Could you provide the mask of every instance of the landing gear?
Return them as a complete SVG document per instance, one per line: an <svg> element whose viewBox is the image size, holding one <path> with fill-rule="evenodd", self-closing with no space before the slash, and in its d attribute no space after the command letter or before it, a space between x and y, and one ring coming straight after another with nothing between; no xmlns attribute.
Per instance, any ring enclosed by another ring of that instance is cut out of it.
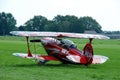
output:
<svg viewBox="0 0 120 80"><path fill-rule="evenodd" d="M40 60L39 59L38 64L43 65L47 62L49 61L47 60Z"/></svg>

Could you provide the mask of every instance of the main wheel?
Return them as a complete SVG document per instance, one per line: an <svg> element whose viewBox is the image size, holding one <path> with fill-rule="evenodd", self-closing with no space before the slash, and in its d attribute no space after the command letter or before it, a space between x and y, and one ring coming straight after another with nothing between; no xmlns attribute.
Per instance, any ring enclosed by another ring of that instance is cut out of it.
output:
<svg viewBox="0 0 120 80"><path fill-rule="evenodd" d="M38 64L42 65L46 63L47 62L49 61L47 60L40 60L39 59Z"/></svg>

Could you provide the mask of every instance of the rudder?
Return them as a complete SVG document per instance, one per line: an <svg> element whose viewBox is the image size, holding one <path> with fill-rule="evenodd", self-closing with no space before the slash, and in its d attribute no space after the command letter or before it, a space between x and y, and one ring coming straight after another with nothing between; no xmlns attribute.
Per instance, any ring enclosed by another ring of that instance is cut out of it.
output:
<svg viewBox="0 0 120 80"><path fill-rule="evenodd" d="M87 60L86 65L87 65L92 63L93 59L93 49L91 43L87 43L84 48L83 50L84 52L83 53L86 58L86 62Z"/></svg>

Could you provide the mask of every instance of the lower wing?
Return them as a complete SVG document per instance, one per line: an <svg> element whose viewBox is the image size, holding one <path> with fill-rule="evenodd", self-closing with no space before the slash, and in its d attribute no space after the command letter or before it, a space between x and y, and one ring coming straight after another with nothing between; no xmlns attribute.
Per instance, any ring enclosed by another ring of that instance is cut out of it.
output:
<svg viewBox="0 0 120 80"><path fill-rule="evenodd" d="M101 64L107 61L109 58L105 56L99 55L94 55L93 58L92 64Z"/></svg>
<svg viewBox="0 0 120 80"><path fill-rule="evenodd" d="M57 61L59 60L55 58L55 57L47 55L44 55L32 54L32 57L29 57L27 53L13 53L13 55L18 57L31 59L44 60L53 60Z"/></svg>

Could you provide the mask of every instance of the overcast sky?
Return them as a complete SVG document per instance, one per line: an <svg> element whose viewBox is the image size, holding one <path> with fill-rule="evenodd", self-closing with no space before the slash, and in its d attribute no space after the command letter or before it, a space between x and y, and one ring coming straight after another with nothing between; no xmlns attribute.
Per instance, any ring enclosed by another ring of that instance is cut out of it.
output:
<svg viewBox="0 0 120 80"><path fill-rule="evenodd" d="M119 30L120 32L120 0L0 0L0 13L3 12L9 13L8 12L13 14L13 15L17 21L17 26L22 25L28 20L36 15L41 15L45 17L50 20L52 20L55 16L59 14L62 15L74 15L78 17L78 18L81 17L86 16L90 16L94 19L102 26L102 30L112 31Z"/></svg>

